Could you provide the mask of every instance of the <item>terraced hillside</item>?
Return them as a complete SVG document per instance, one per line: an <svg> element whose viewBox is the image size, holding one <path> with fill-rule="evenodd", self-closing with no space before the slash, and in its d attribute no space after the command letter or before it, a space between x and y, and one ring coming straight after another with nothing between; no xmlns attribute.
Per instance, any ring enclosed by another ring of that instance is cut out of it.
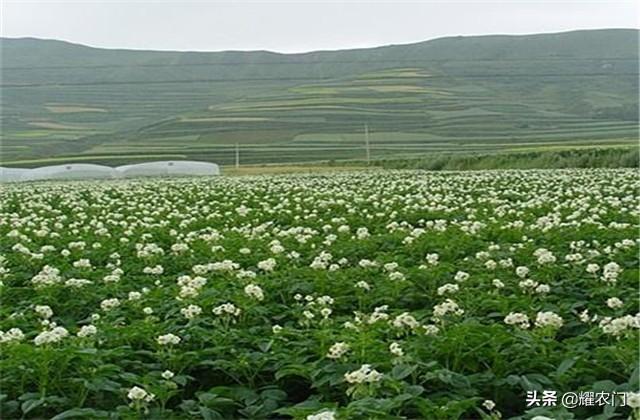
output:
<svg viewBox="0 0 640 420"><path fill-rule="evenodd" d="M3 164L29 166L47 161L66 160L118 163L161 158L192 158L232 163L238 143L242 163L271 163L364 158L364 126L368 126L372 158L402 158L437 153L503 152L634 145L638 137L638 30L602 30L526 36L453 37L415 44L356 50L287 55L264 52L233 52L205 53L102 50L54 41L2 39L3 134L0 146Z"/></svg>

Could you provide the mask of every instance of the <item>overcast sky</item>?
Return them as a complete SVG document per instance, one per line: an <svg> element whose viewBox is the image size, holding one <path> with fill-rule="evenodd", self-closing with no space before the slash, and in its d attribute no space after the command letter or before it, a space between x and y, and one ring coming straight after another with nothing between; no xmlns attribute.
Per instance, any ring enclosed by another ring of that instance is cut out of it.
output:
<svg viewBox="0 0 640 420"><path fill-rule="evenodd" d="M490 2L477 0L451 1L374 2L370 1L218 1L214 0L156 1L81 0L71 1L39 0L0 0L1 35L7 37L31 37L60 39L92 46L114 48L215 51L220 50L266 50L288 52L365 47L421 41L449 35L518 34L561 31L591 28L638 28L639 2L615 0L595 1L543 1L507 0Z"/></svg>

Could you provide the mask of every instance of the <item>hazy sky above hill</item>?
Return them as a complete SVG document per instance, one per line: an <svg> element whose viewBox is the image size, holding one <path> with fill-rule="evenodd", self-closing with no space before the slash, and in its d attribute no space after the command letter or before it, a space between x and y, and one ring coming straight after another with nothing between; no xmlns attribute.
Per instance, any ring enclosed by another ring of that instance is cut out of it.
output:
<svg viewBox="0 0 640 420"><path fill-rule="evenodd" d="M341 49L415 42L451 35L522 34L596 28L638 28L639 2L616 0L591 1L521 0L485 1L476 0L458 1L439 0L402 2L358 1L236 1L194 0L174 1L129 0L83 0L67 1L45 0L3 0L0 12L1 19L0 34L5 37L30 37L60 39L98 47L167 50L198 50L202 51L263 49L282 52L297 52L324 49Z"/></svg>

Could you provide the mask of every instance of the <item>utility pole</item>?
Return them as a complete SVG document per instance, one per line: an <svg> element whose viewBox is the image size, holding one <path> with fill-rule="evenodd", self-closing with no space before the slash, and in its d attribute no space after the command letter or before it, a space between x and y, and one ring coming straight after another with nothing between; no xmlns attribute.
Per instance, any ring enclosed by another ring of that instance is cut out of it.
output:
<svg viewBox="0 0 640 420"><path fill-rule="evenodd" d="M235 148L235 168L238 169L239 169L240 163L240 156L239 147L239 143L236 143Z"/></svg>
<svg viewBox="0 0 640 420"><path fill-rule="evenodd" d="M366 155L366 159L367 165L369 165L371 160L370 151L369 132L367 123L365 123L364 129L365 139Z"/></svg>

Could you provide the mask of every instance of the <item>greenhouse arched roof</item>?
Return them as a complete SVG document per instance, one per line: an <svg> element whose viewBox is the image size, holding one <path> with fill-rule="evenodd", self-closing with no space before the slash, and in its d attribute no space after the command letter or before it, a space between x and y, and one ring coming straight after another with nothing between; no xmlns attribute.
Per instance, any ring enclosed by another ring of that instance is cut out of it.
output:
<svg viewBox="0 0 640 420"><path fill-rule="evenodd" d="M48 180L89 179L108 179L165 176L211 176L220 174L220 169L218 165L210 162L192 161L158 161L120 166L115 168L107 166L94 164L74 163L40 167L31 169L21 168L12 168L0 167L0 182L14 182Z"/></svg>

